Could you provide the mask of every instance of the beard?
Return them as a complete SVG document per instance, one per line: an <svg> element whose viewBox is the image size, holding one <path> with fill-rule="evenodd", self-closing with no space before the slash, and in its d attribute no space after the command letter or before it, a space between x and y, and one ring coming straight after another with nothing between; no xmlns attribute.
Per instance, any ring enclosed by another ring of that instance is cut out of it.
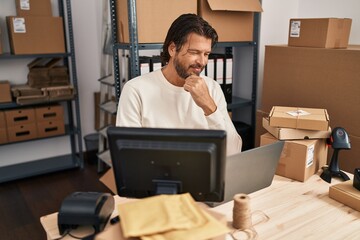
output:
<svg viewBox="0 0 360 240"><path fill-rule="evenodd" d="M195 75L199 76L202 71L203 70L205 66L204 66L200 64L193 64L189 66L186 66L180 62L177 56L175 56L174 61L174 66L177 73L181 78L185 79L191 75L195 74ZM192 73L191 68L199 68L202 70L199 72L193 72Z"/></svg>

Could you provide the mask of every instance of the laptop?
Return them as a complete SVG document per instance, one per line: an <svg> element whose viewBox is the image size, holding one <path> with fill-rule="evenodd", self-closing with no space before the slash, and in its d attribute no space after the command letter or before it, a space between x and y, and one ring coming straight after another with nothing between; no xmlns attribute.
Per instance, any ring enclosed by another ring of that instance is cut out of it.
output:
<svg viewBox="0 0 360 240"><path fill-rule="evenodd" d="M227 157L225 176L225 184L224 201L219 203L208 203L208 205L214 207L233 200L234 195L240 193L250 194L251 193L267 187L271 185L280 157L284 145L284 141L278 141L278 142L252 149L233 155Z"/></svg>

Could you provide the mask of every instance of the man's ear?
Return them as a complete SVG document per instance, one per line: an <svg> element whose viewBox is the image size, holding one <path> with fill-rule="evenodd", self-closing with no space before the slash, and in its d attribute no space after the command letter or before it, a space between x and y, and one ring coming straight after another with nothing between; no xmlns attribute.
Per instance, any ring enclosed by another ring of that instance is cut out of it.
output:
<svg viewBox="0 0 360 240"><path fill-rule="evenodd" d="M172 58L175 54L176 52L176 46L174 42L173 42L169 44L168 49L169 54Z"/></svg>

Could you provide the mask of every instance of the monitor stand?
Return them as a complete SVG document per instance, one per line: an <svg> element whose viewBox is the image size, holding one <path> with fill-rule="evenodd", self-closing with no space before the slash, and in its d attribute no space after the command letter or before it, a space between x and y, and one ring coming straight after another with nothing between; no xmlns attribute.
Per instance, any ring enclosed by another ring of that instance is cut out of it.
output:
<svg viewBox="0 0 360 240"><path fill-rule="evenodd" d="M153 180L153 182L155 185L156 192L155 193L156 195L165 194L176 194L180 193L182 188L180 187L182 186L181 181L167 180Z"/></svg>

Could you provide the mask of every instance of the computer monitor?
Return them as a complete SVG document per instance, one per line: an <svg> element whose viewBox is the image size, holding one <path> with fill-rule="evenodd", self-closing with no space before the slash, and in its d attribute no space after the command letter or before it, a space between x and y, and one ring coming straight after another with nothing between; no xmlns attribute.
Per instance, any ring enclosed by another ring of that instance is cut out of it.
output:
<svg viewBox="0 0 360 240"><path fill-rule="evenodd" d="M108 127L107 132L112 163L118 195L133 198L141 198L161 194L171 194L190 193L196 201L211 202L223 202L224 190L226 151L226 132L221 130L178 129L148 128Z"/></svg>

